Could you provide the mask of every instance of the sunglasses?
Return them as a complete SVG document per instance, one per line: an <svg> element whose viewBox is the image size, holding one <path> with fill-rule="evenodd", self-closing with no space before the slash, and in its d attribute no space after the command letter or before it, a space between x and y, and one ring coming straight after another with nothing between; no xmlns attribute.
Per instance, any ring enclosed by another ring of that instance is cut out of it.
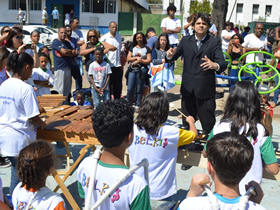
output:
<svg viewBox="0 0 280 210"><path fill-rule="evenodd" d="M2 31L5 33L9 33L10 30L4 30L6 31Z"/></svg>
<svg viewBox="0 0 280 210"><path fill-rule="evenodd" d="M17 35L16 38L17 39L21 40L25 38L24 37L23 35Z"/></svg>
<svg viewBox="0 0 280 210"><path fill-rule="evenodd" d="M97 36L90 36L88 37L89 39L93 38L97 38Z"/></svg>

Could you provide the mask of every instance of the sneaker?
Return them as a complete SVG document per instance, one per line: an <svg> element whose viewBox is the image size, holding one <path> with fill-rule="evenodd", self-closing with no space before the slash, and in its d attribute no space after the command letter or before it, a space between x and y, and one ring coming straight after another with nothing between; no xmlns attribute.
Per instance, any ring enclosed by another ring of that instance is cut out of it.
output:
<svg viewBox="0 0 280 210"><path fill-rule="evenodd" d="M11 166L11 163L9 159L4 157L0 157L0 168L6 168Z"/></svg>

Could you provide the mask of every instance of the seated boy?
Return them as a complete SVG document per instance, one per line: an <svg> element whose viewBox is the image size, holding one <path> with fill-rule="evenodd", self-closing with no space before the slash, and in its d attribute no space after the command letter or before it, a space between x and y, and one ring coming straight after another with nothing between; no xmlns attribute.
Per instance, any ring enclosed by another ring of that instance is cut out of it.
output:
<svg viewBox="0 0 280 210"><path fill-rule="evenodd" d="M71 106L91 106L91 103L89 101L85 100L85 97L83 93L79 91L77 91L76 94L76 100L71 103Z"/></svg>
<svg viewBox="0 0 280 210"><path fill-rule="evenodd" d="M193 177L190 189L185 200L180 204L179 209L182 210L190 209L194 210L203 209L219 209L224 210L237 209L241 209L242 201L239 190L239 183L251 167L254 155L253 147L246 137L228 132L224 132L214 136L212 139L207 142L207 155L208 161L207 166L207 170L214 182L215 188L214 196L199 196L205 191L203 186L210 183L210 177L205 174L199 174ZM258 185L255 185L255 191L257 195L253 197L254 201L260 202L263 196L262 190L260 189ZM252 201L248 201L245 210L258 209L265 209Z"/></svg>
<svg viewBox="0 0 280 210"><path fill-rule="evenodd" d="M124 157L125 151L132 142L133 136L133 120L134 112L132 107L125 100L121 99L121 100L108 101L100 104L93 113L92 120L95 133L97 137L104 149L98 162L94 188L91 200L93 204L122 177L128 172L128 167L125 166L124 161ZM116 191L102 203L99 209L120 209L124 210L129 209L151 209L150 205L149 192L148 186L144 179L133 173L128 179L124 181ZM78 186L81 198L87 193L88 189L89 178L92 168L92 158L87 156L81 163L77 171Z"/></svg>

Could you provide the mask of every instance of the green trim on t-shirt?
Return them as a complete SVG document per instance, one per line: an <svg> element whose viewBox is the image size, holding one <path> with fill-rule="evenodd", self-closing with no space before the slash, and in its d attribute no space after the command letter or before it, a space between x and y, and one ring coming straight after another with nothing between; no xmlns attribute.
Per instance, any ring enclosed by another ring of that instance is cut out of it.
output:
<svg viewBox="0 0 280 210"><path fill-rule="evenodd" d="M272 164L277 162L277 160L273 146L271 139L271 138L272 137L268 136L265 141L261 147L261 153L262 159L263 159L265 164Z"/></svg>
<svg viewBox="0 0 280 210"><path fill-rule="evenodd" d="M104 167L111 168L120 168L129 169L127 166L123 165L118 165L105 163L99 160L98 163L100 165Z"/></svg>
<svg viewBox="0 0 280 210"><path fill-rule="evenodd" d="M211 139L213 138L214 134L214 132L212 128L211 132L210 132L208 137L207 140L206 145L205 143L204 147L205 152L207 147L207 142Z"/></svg>
<svg viewBox="0 0 280 210"><path fill-rule="evenodd" d="M77 182L78 186L78 191L80 198L84 198L83 199L85 198L85 193L82 186L80 182Z"/></svg>
<svg viewBox="0 0 280 210"><path fill-rule="evenodd" d="M131 204L130 207L131 210L151 210L150 199L149 193L149 189L147 185L135 198Z"/></svg>

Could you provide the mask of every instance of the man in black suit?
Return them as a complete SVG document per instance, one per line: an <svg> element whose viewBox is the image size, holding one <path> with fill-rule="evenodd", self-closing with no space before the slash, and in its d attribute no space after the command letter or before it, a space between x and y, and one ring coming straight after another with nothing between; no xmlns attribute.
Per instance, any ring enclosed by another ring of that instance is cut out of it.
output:
<svg viewBox="0 0 280 210"><path fill-rule="evenodd" d="M220 40L209 33L208 30L210 26L210 21L208 16L204 14L199 14L195 16L192 24L195 32L194 35L182 38L176 50L170 49L167 54L167 60L175 60L182 55L184 59L184 66L183 70L181 91L182 97L182 110L184 114L193 116L195 119L199 118L204 132L206 134L210 132L215 124L215 107L216 109L215 97L216 87L215 74L223 72L226 68L226 63L223 56ZM183 121L183 126L187 123Z"/></svg>

